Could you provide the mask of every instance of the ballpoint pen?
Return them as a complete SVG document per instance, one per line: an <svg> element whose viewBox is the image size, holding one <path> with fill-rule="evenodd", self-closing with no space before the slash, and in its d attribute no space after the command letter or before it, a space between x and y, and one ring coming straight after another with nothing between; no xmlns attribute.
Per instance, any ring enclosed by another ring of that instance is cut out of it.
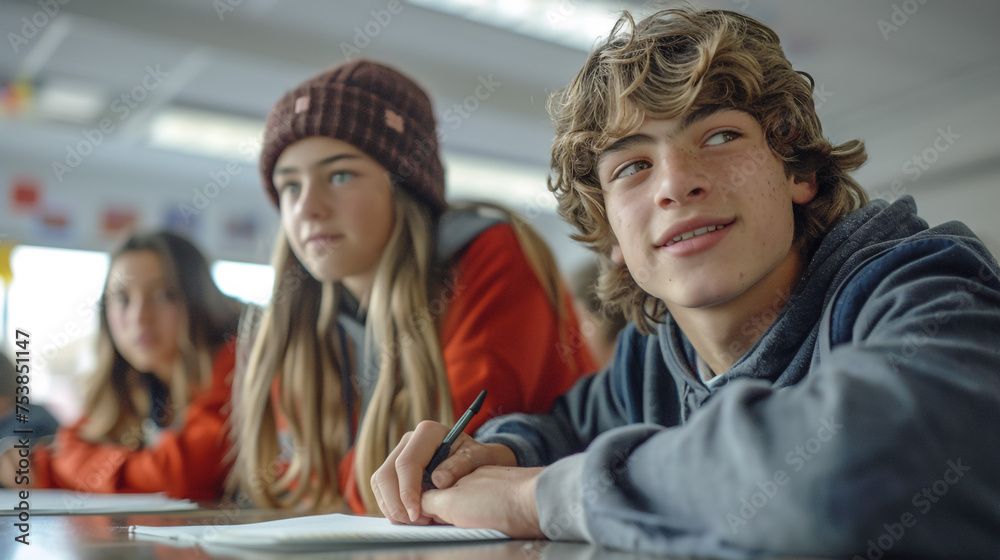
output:
<svg viewBox="0 0 1000 560"><path fill-rule="evenodd" d="M451 447L454 442L464 430L476 413L478 413L487 394L487 390L482 390L478 396L469 408L456 423L446 436L441 444L438 448L425 469L422 482L422 491L430 489L437 489L431 480L431 475L436 468L449 456Z"/></svg>

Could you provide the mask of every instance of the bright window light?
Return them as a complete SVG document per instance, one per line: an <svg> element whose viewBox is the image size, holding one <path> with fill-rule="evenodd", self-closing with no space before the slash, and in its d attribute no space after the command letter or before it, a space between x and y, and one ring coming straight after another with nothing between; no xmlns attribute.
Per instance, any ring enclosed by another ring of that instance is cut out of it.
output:
<svg viewBox="0 0 1000 560"><path fill-rule="evenodd" d="M32 401L48 405L50 411L62 422L72 421L78 416L80 404L76 376L89 373L95 365L95 339L98 329L98 304L109 264L107 253L49 248L22 245L15 248L11 255L13 279L6 297L7 313L3 350L10 355L14 350L15 331L19 329L30 334L31 369L30 386Z"/></svg>
<svg viewBox="0 0 1000 560"><path fill-rule="evenodd" d="M274 277L273 269L269 265L265 265L226 261L216 261L212 267L212 275L220 290L247 303L251 303L266 306L270 299Z"/></svg>

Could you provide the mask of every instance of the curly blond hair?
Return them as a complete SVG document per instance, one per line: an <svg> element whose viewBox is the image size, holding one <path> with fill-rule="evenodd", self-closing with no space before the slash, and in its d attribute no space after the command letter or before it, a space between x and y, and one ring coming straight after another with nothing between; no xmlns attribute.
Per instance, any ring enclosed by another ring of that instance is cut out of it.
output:
<svg viewBox="0 0 1000 560"><path fill-rule="evenodd" d="M666 314L666 304L640 289L625 265L613 262L609 256L616 241L609 223L597 170L598 155L610 145L638 128L645 117L665 119L677 117L699 107L718 106L747 112L759 122L772 153L782 162L788 176L801 180L815 176L819 191L809 204L794 206L795 240L807 258L828 230L848 213L868 203L867 193L847 174L861 166L867 158L863 143L855 139L836 146L824 138L812 97L814 82L808 74L795 71L784 55L777 33L750 17L728 10L664 9L636 23L631 14L625 11L604 43L597 47L569 86L552 94L547 105L557 135L553 143L549 187L558 200L560 214L578 229L573 239L584 242L601 257L602 269L598 292L606 306L619 309L644 332L650 333Z"/></svg>

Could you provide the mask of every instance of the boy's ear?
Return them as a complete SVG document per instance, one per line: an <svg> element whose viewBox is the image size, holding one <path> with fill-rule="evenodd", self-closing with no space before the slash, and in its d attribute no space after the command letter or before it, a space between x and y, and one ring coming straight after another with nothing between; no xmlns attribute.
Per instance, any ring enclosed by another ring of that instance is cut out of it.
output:
<svg viewBox="0 0 1000 560"><path fill-rule="evenodd" d="M801 178L797 177L793 179L792 192L792 201L797 204L806 204L812 201L818 193L818 186L815 171L808 176Z"/></svg>

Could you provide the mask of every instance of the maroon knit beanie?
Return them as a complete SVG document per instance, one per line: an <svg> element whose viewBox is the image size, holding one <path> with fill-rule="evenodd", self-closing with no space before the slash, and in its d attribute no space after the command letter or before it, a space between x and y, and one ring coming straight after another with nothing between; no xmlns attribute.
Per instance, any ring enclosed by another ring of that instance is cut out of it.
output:
<svg viewBox="0 0 1000 560"><path fill-rule="evenodd" d="M391 68L366 60L360 59L343 64L318 74L284 95L276 104L267 118L260 163L260 169L265 188L274 204L278 205L278 196L272 178L277 159L285 148L296 141L312 136L323 136L345 141L370 156L389 171L395 183L402 185L428 204L435 213L441 213L446 206L444 198L444 172L440 161L432 106L426 93L413 81Z"/></svg>

